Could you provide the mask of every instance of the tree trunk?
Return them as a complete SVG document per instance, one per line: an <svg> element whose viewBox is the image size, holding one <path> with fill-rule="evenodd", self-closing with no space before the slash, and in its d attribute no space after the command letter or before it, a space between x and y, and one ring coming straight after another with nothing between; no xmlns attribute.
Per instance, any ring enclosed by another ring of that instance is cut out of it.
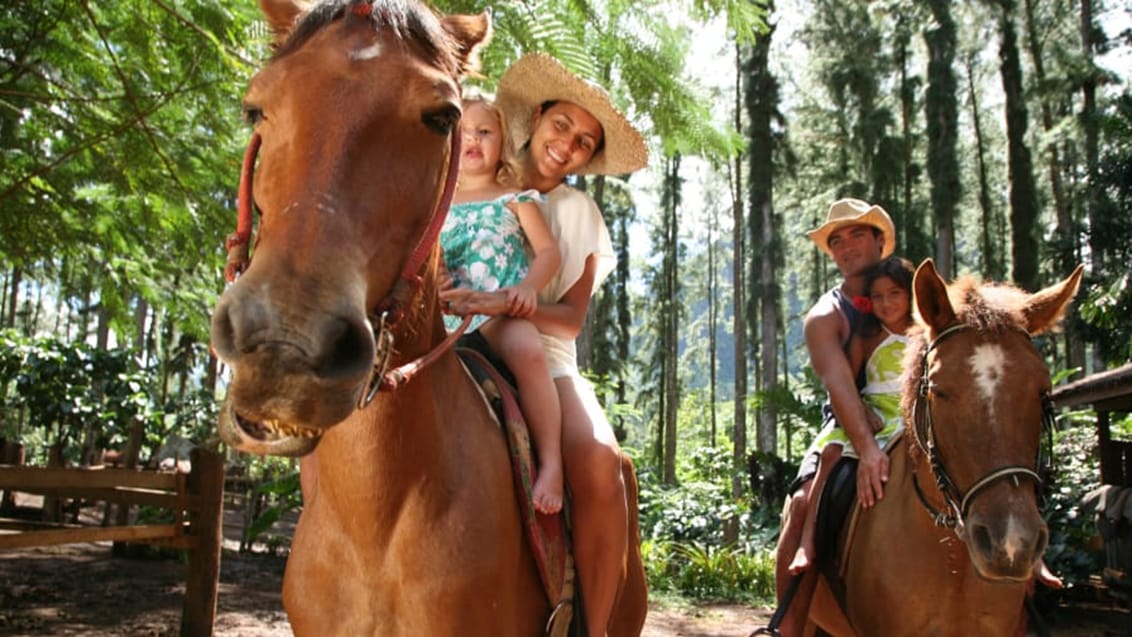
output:
<svg viewBox="0 0 1132 637"><path fill-rule="evenodd" d="M901 204L899 212L893 216L898 250L905 254L912 254L913 242L911 238L916 235L912 213L914 180L913 135L913 126L915 107L915 87L909 80L908 74L909 42L905 34L896 44L896 61L899 67L901 112L902 158L902 183Z"/></svg>
<svg viewBox="0 0 1132 637"><path fill-rule="evenodd" d="M999 0L1001 36L1000 50L1001 72L1005 101L1010 190L1012 254L1012 279L1026 290L1036 290L1039 286L1038 268L1039 248L1037 237L1038 205L1033 173L1031 154L1026 142L1028 115L1024 97L1024 85L1014 22L1015 0Z"/></svg>
<svg viewBox="0 0 1132 637"><path fill-rule="evenodd" d="M664 423L664 452L663 475L665 484L676 484L677 420L680 399L678 378L679 370L679 317L680 313L679 266L679 242L678 238L679 218L678 210L681 202L680 166L681 162L680 154L676 154L669 162L666 190L671 194L665 208L666 224L665 286L668 309L664 316L665 336L664 340L665 356L664 368L665 372L664 387L665 400Z"/></svg>
<svg viewBox="0 0 1132 637"><path fill-rule="evenodd" d="M124 457L123 461L125 469L133 469L137 468L144 436L145 423L141 416L136 416L131 424L126 445L123 453ZM136 302L135 315L135 338L134 347L139 358L138 365L145 361L144 354L145 328L149 311L148 303L142 298L138 297ZM121 526L129 523L130 508L128 505L118 505L116 524ZM126 547L124 543L115 542L113 548L114 555L125 555Z"/></svg>
<svg viewBox="0 0 1132 637"><path fill-rule="evenodd" d="M980 242L982 257L981 270L986 278L993 280L1001 280L1004 274L1001 257L1001 244L994 238L1000 236L995 230L994 222L997 216L994 206L989 183L985 144L978 101L978 95L974 78L974 61L968 57L965 64L972 114L972 124L975 141L976 160L978 181L978 200L980 207Z"/></svg>
<svg viewBox="0 0 1132 637"><path fill-rule="evenodd" d="M777 388L778 289L776 281L777 243L773 198L774 139L771 124L777 105L777 82L771 74L768 62L771 39L774 31L772 27L754 43L748 65L745 98L748 121L748 137L750 180L748 188L751 215L750 233L752 249L757 257L752 259L750 280L759 280L757 298L753 298L748 310L748 320L759 319L759 325L749 325L748 332L752 337L762 336L759 340L760 382L758 389L762 396L770 396ZM763 400L759 409L756 432L756 448L767 453L777 453L777 413L771 401ZM745 455L739 459L746 466Z"/></svg>
<svg viewBox="0 0 1132 637"><path fill-rule="evenodd" d="M708 266L708 279L707 283L708 301L708 323L709 387L710 433L709 443L712 448L716 448L717 440L717 322L718 311L716 259L717 247L715 237L715 233L718 228L718 215L717 208L713 207L709 221L707 246Z"/></svg>
<svg viewBox="0 0 1132 637"><path fill-rule="evenodd" d="M1080 117L1084 138L1084 146L1087 180L1085 196L1085 210L1082 217L1088 219L1090 230L1091 273L1100 274L1106 272L1107 262L1100 238L1095 230L1099 227L1100 201L1099 140L1098 117L1096 105L1097 78L1101 74L1095 65L1094 56L1096 45L1094 41L1095 26L1093 16L1093 0L1081 0L1080 30L1083 52L1087 71L1082 86L1082 107ZM1094 349L1095 360L1093 367L1097 370L1104 369L1104 362L1100 355L1100 348Z"/></svg>
<svg viewBox="0 0 1132 637"><path fill-rule="evenodd" d="M627 402L626 387L626 373L624 367L630 359L630 350L632 319L630 308L630 299L628 284L630 277L629 231L629 215L627 210L626 214L620 215L617 221L619 230L616 248L618 255L618 262L616 266L618 277L616 304L616 317L617 334L616 349L620 366L616 386L616 400L620 405ZM623 441L627 435L623 415L616 415L614 423L614 429L618 439Z"/></svg>
<svg viewBox="0 0 1132 637"><path fill-rule="evenodd" d="M5 317L4 323L7 328L14 328L19 306L19 292L23 277L23 271L20 267L16 266L12 268L11 274L10 287L8 291L7 304L8 313Z"/></svg>
<svg viewBox="0 0 1132 637"><path fill-rule="evenodd" d="M731 188L733 223L732 236L733 249L732 260L733 293L734 379L734 422L732 435L733 453L733 467L732 494L737 497L743 493L746 481L742 479L741 468L746 466L746 404L747 398L746 335L745 232L742 178L742 157L737 153L731 171ZM736 62L734 124L736 132L742 133L742 80L743 74L742 49L736 44ZM738 524L736 519L725 520L724 541L732 541L738 537Z"/></svg>
<svg viewBox="0 0 1132 637"><path fill-rule="evenodd" d="M936 230L936 262L941 274L948 278L954 277L955 213L961 193L957 153L958 122L957 87L952 68L956 46L956 27L950 13L950 0L931 0L929 4L935 23L935 28L925 29L924 38L929 52L928 73L928 84L925 103L928 144L927 168L931 184L931 201Z"/></svg>
<svg viewBox="0 0 1132 637"><path fill-rule="evenodd" d="M576 340L579 369L591 369L593 361L593 334L595 327L596 319L593 302L588 309L583 327ZM604 211L606 183L605 175L593 175L590 193L598 207L598 210Z"/></svg>

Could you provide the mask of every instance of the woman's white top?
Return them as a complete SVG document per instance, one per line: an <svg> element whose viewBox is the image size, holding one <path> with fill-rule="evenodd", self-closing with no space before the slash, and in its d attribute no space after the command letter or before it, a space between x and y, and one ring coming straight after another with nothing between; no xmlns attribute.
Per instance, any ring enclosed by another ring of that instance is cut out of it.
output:
<svg viewBox="0 0 1132 637"><path fill-rule="evenodd" d="M582 276L587 258L591 255L597 255L597 267L590 293L591 297L612 271L616 262L608 230L601 213L593 199L586 193L562 184L545 194L545 202L541 210L551 232L556 238L561 254L561 265L558 272L538 294L539 302L556 303ZM579 376L575 340L541 334L551 376L555 378L571 375Z"/></svg>

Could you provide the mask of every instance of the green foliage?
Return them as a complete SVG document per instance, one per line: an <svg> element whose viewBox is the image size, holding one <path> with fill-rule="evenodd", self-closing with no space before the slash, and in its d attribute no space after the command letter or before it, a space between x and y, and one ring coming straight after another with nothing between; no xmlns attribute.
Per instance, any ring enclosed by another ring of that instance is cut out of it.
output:
<svg viewBox="0 0 1132 637"><path fill-rule="evenodd" d="M747 481L745 469L736 477L728 447L695 446L677 463L678 484L665 486L653 466L639 466L641 528L644 539L642 550L651 591L665 591L699 599L769 600L773 592L773 560L771 552L778 522L775 506L752 509L750 500L731 497L733 478ZM725 545L724 530L730 520L739 525L740 545Z"/></svg>
<svg viewBox="0 0 1132 637"><path fill-rule="evenodd" d="M642 552L651 594L668 592L698 600L740 600L766 604L774 598L774 567L773 552L766 550L722 546L695 542L678 542L647 540L642 543Z"/></svg>
<svg viewBox="0 0 1132 637"><path fill-rule="evenodd" d="M1045 556L1048 565L1065 580L1067 586L1086 583L1092 574L1099 573L1103 566L1103 554L1088 550L1091 538L1097 533L1092 512L1082 508L1081 501L1083 496L1100 486L1095 423L1091 412L1072 412L1065 417L1071 424L1055 433L1054 464L1056 472L1052 487L1047 495L1043 512L1050 529L1050 541Z"/></svg>
<svg viewBox="0 0 1132 637"><path fill-rule="evenodd" d="M162 394L155 385L152 370L137 368L135 353L129 349L102 350L80 342L65 341L52 336L25 337L12 330L0 331L0 436L19 439L29 447L29 457L33 457L50 444L62 441L66 458L78 460L78 448L73 446L88 431L95 437L88 441L96 449L122 449L134 423L140 420L144 424L143 443L155 449L174 433L200 441L213 426L217 407L211 393L203 390L190 391L162 403L159 398Z"/></svg>
<svg viewBox="0 0 1132 637"><path fill-rule="evenodd" d="M103 447L120 444L135 418L154 423L157 411L148 393L145 375L135 369L128 350L100 350L82 343L69 343L53 337L25 338L12 331L0 332L0 387L8 388L3 397L5 419L3 429L14 435L17 425L10 417L25 413L27 426L45 430L57 429L56 441L76 440L86 426L101 433L98 442Z"/></svg>
<svg viewBox="0 0 1132 637"><path fill-rule="evenodd" d="M284 514L301 510L302 502L300 475L298 471L290 471L273 480L269 480L259 485L256 489L256 494L265 496L270 503L248 527L246 533L245 542L249 545L263 538L271 545L272 536L265 536L275 524Z"/></svg>
<svg viewBox="0 0 1132 637"><path fill-rule="evenodd" d="M44 285L57 282L62 299L97 299L124 340L136 329L131 310L138 295L181 320L180 330L202 337L207 333L206 313L217 287L223 237L234 220L232 206L243 127L239 117L239 97L249 69L245 42L255 3L232 3L231 8L194 0L175 4L137 0L113 3L80 3L69 0L15 3L0 15L0 107L0 146L5 166L0 175L0 266L21 268Z"/></svg>

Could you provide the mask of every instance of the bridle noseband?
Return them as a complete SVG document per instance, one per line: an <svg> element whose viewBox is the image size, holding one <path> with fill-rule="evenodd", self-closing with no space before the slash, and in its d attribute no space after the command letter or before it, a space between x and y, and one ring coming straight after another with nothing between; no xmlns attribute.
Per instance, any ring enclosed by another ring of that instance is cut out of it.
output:
<svg viewBox="0 0 1132 637"><path fill-rule="evenodd" d="M930 459L930 470L945 501L944 510L937 509L927 500L914 473L913 483L917 495L937 526L953 529L961 539L965 534L965 519L970 505L977 496L995 482L1010 477L1017 486L1019 476L1031 479L1039 489L1044 481L1038 471L1048 464L1049 454L1043 454L1040 446L1035 466L1039 470L1019 465L1008 465L992 470L978 480L964 494L960 491L946 470L940 449L936 442L935 431L930 402L931 387L929 380L929 354L937 348L939 343L947 337L968 328L967 324L957 324L943 330L925 346L922 353L919 386L912 410L913 428L916 443ZM1047 393L1043 396L1042 427L1047 434L1047 445L1052 451L1053 406Z"/></svg>
<svg viewBox="0 0 1132 637"><path fill-rule="evenodd" d="M393 390L406 382L416 373L434 361L454 345L470 324L472 315L465 317L461 326L427 354L392 370L388 370L394 346L394 330L405 314L404 306L422 286L420 271L436 243L450 207L458 175L462 136L457 123L451 133L450 150L444 181L428 225L404 265L398 278L387 295L377 303L374 310L367 315L376 344L374 365L358 404L360 410L372 402L379 390ZM232 284L250 264L249 248L254 205L252 191L255 164L261 141L259 133L253 133L243 159L238 196L238 217L237 230L226 239L228 255L225 271L226 280Z"/></svg>

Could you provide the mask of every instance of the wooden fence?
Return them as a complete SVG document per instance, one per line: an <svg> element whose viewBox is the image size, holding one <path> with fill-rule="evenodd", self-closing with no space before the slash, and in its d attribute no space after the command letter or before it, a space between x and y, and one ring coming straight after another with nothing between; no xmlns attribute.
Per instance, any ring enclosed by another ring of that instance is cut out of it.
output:
<svg viewBox="0 0 1132 637"><path fill-rule="evenodd" d="M65 498L75 498L163 508L172 512L174 521L166 524L139 524L124 526L88 526L48 524L0 518L0 551L37 546L104 541L142 542L188 550L188 570L180 633L184 637L211 636L216 610L222 534L224 459L217 453L198 448L191 455L192 470L189 474L113 469L47 468L0 465L0 490L13 491Z"/></svg>

